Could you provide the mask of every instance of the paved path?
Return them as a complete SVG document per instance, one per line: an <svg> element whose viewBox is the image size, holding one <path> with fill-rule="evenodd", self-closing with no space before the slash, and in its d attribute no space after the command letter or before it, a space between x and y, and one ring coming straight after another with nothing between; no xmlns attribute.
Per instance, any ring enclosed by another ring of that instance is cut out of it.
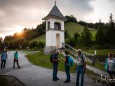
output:
<svg viewBox="0 0 115 86"><path fill-rule="evenodd" d="M18 68L14 69L12 68L13 64L13 54L14 52L13 51L9 52L8 53L8 58L6 66L6 69L1 71L0 69L0 74L3 75L11 75L16 77L23 83L27 86L75 86L76 75L75 74L71 74L71 82L68 84L66 84L63 82L66 78L65 72L58 72L58 76L60 79L59 81L55 82L52 81L52 69L43 68L43 67L36 66L32 64L26 59L24 54L20 52L19 55L19 61L21 68L22 69L16 69ZM85 75L85 85L83 86L97 86L95 82L96 81L94 81L87 77L89 76Z"/></svg>
<svg viewBox="0 0 115 86"><path fill-rule="evenodd" d="M86 68L93 71L95 73L99 74L103 74L107 75L109 74L96 68L89 65L86 65ZM75 58L72 57L75 63L77 62ZM64 54L66 53L62 52L63 55L66 55Z"/></svg>

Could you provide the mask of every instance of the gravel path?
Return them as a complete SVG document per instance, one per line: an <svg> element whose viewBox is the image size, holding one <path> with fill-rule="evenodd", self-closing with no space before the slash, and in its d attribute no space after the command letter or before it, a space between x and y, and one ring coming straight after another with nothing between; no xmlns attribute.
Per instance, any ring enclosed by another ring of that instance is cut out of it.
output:
<svg viewBox="0 0 115 86"><path fill-rule="evenodd" d="M19 52L19 61L21 68L19 69L15 68L17 69L13 69L13 55L14 51L10 51L9 53L8 51L8 58L6 66L6 69L1 71L0 69L0 74L3 75L9 75L14 76L20 80L21 82L27 86L75 86L76 76L75 74L71 74L71 82L69 84L65 84L64 81L66 79L66 75L65 72L60 72L59 70L58 75L58 76L60 79L60 80L56 82L52 81L52 69L49 69L38 66L36 66L32 64L26 59L25 55L21 52ZM95 82L96 81L91 80L86 74L85 76L85 81L84 86L97 86Z"/></svg>

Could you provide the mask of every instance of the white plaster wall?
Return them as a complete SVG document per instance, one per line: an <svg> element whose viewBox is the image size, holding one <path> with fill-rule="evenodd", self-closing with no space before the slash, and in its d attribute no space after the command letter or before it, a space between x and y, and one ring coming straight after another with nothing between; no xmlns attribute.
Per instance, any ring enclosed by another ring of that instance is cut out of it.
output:
<svg viewBox="0 0 115 86"><path fill-rule="evenodd" d="M62 31L57 31L49 30L51 31L47 31L46 34L46 46L56 46L56 34L60 34L60 47L62 47L62 41L64 44L64 32Z"/></svg>
<svg viewBox="0 0 115 86"><path fill-rule="evenodd" d="M50 46L51 44L51 31L47 31L46 34L46 46Z"/></svg>
<svg viewBox="0 0 115 86"><path fill-rule="evenodd" d="M64 40L64 21L62 20L51 18L47 20L46 21L46 30L47 30L49 31L46 31L46 47L49 46L56 46L56 35L57 33L60 34L60 47L62 47L62 41L64 44L65 41ZM61 23L61 30L63 30L63 31L59 31L55 30L56 31L53 30L48 30L48 23L49 21L50 23L50 28L53 29L54 29L54 23L57 22Z"/></svg>

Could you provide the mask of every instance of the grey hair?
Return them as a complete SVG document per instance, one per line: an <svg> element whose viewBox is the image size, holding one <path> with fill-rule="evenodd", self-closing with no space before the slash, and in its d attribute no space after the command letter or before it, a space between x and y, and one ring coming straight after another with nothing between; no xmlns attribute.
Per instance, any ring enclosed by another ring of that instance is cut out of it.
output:
<svg viewBox="0 0 115 86"><path fill-rule="evenodd" d="M82 54L82 50L80 49L75 50L78 52L81 52Z"/></svg>

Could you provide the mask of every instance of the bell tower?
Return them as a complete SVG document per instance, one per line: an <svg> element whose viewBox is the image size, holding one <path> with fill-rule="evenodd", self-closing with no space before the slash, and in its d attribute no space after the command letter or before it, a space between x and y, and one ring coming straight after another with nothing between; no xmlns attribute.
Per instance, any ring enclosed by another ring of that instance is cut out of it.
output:
<svg viewBox="0 0 115 86"><path fill-rule="evenodd" d="M64 24L65 18L58 8L56 4L56 0L55 2L55 5L54 6L47 16L42 19L46 21L46 43L45 52L48 53L55 49L61 48L62 46L62 41L64 44Z"/></svg>

